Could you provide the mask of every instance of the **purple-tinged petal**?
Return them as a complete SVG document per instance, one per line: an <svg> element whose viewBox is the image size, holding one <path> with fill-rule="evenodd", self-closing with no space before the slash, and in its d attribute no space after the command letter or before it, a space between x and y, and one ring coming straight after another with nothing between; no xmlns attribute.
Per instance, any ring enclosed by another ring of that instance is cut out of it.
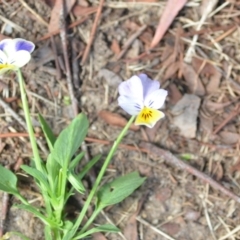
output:
<svg viewBox="0 0 240 240"><path fill-rule="evenodd" d="M143 95L144 99L150 94L154 91L160 88L160 83L158 81L150 79L146 74L140 74L139 77L141 80L143 88Z"/></svg>
<svg viewBox="0 0 240 240"><path fill-rule="evenodd" d="M129 79L129 80L122 82L119 86L119 94L125 96L127 96L133 99L136 98L138 102L139 101L143 101L143 88L141 80L138 76L134 76Z"/></svg>
<svg viewBox="0 0 240 240"><path fill-rule="evenodd" d="M0 49L10 58L14 57L15 53L19 51L26 51L30 53L34 50L35 46L32 42L19 38L15 38L17 39L5 39L0 42Z"/></svg>
<svg viewBox="0 0 240 240"><path fill-rule="evenodd" d="M8 58L8 64L16 66L18 68L20 68L27 64L30 61L31 57L31 56L29 52L24 50L19 50L21 51L17 51L13 56Z"/></svg>
<svg viewBox="0 0 240 240"><path fill-rule="evenodd" d="M121 96L118 98L118 102L119 106L129 114L133 116L139 115L137 114L142 110L143 106L141 102L140 103L136 101L135 100L135 99L125 96Z"/></svg>
<svg viewBox="0 0 240 240"><path fill-rule="evenodd" d="M144 100L144 105L147 107L155 109L160 109L163 105L166 99L166 97L168 94L169 93L165 90L163 89L159 89L157 90L156 90L150 94L148 95L147 96Z"/></svg>
<svg viewBox="0 0 240 240"><path fill-rule="evenodd" d="M15 47L16 51L24 50L30 53L33 52L33 51L35 47L35 45L31 42L24 39L18 38L14 39L13 40L14 44L15 42Z"/></svg>
<svg viewBox="0 0 240 240"><path fill-rule="evenodd" d="M2 50L3 51L6 45L10 44L12 41L12 39L2 39L4 40L0 41L0 50Z"/></svg>

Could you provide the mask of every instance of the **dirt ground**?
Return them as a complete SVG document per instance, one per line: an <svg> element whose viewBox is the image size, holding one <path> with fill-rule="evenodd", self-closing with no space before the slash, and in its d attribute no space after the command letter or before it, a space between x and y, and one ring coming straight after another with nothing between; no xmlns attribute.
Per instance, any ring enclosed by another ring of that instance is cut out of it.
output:
<svg viewBox="0 0 240 240"><path fill-rule="evenodd" d="M171 15L182 1L162 0L91 1L83 0L68 0L69 5L74 4L69 10L64 24L61 20L60 10L55 7L62 1L56 0L2 0L0 7L1 38L8 37L14 38L19 37L33 41L36 45L32 61L22 70L26 81L32 117L36 133L42 133L36 116L39 112L44 116L57 134L74 116L74 109L70 103L71 95L67 81L68 70L64 58L64 30L51 37L48 33L52 33L65 26L71 26L66 30L68 61L72 75L72 84L79 110L87 114L90 122L90 127L85 144L90 157L100 153L106 156L110 147L105 141L115 141L124 123L130 117L117 106L118 88L119 83L135 74L146 73L153 79L159 80L162 88L167 89L169 94L163 110L166 116L152 130L144 127L130 129L123 141L124 145L116 153L107 171L104 182L132 171L137 171L148 178L143 186L123 202L104 210L95 223L113 223L121 229L121 234L94 235L94 240L163 240L167 239L186 240L240 240L240 202L214 187L204 179L194 176L187 168L183 169L169 163L163 155L153 156L142 151L142 142L148 142L171 153L180 160L192 166L200 172L204 173L236 195L240 195L240 137L239 120L240 106L239 102L240 90L239 64L240 58L240 37L239 20L240 2L236 0L221 1L189 0L175 17ZM23 118L18 85L13 74L0 78L1 104L0 111L1 133L19 133L17 137L0 137L1 164L9 167L18 174L20 190L29 200L40 206L43 204L37 188L27 176L23 175L19 167L23 163L29 163L31 152L29 141L24 135L26 131L17 118ZM6 195L0 193L1 227L4 231L18 231L35 240L43 239L43 225L30 214L12 207L17 200L9 195L7 214L3 213ZM84 200L82 196L75 195L65 211L77 215ZM84 182L86 187L90 187L102 163L100 161ZM159 42L151 49L153 40L159 26L167 30ZM90 39L95 20L102 2L103 6L92 43ZM47 152L43 139L38 137L42 156L46 156ZM85 60L85 49L90 45L90 51ZM159 24L159 20L164 14L168 17ZM174 18L172 25L167 26L167 20ZM166 15L166 8L171 10ZM169 7L166 2L174 4Z"/></svg>

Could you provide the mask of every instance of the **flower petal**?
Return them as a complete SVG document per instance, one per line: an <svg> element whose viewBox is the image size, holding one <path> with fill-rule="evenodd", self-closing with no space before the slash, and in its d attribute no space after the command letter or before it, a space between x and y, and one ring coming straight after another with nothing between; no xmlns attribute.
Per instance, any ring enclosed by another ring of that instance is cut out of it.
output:
<svg viewBox="0 0 240 240"><path fill-rule="evenodd" d="M160 111L155 109L149 108L144 107L140 113L138 115L135 121L135 125L144 125L151 128L155 125L157 121L164 117L165 115L164 113Z"/></svg>
<svg viewBox="0 0 240 240"><path fill-rule="evenodd" d="M120 96L118 99L118 103L121 108L125 110L128 114L135 116L139 114L139 113L143 107L143 105L138 103L138 101L133 101L135 100L126 96Z"/></svg>
<svg viewBox="0 0 240 240"><path fill-rule="evenodd" d="M33 51L35 47L35 45L31 42L24 39L18 38L14 39L13 40L15 44L15 47L16 51L24 50L30 53L33 52Z"/></svg>
<svg viewBox="0 0 240 240"><path fill-rule="evenodd" d="M1 50L0 51L0 64L6 64L7 62L7 57L5 53Z"/></svg>
<svg viewBox="0 0 240 240"><path fill-rule="evenodd" d="M148 95L147 96L144 100L144 105L147 107L155 109L160 109L163 105L165 101L166 97L168 94L169 93L165 90L163 89L159 89L157 90L156 90L150 94Z"/></svg>
<svg viewBox="0 0 240 240"><path fill-rule="evenodd" d="M4 47L12 42L12 39L2 39L4 40L0 41L0 50L2 50L3 52Z"/></svg>
<svg viewBox="0 0 240 240"><path fill-rule="evenodd" d="M30 61L31 57L30 53L29 52L24 50L20 50L20 51L15 52L15 54L11 57L8 59L8 63L15 66L19 68L22 67Z"/></svg>
<svg viewBox="0 0 240 240"><path fill-rule="evenodd" d="M138 76L134 76L129 79L129 80L122 82L119 86L119 94L124 96L128 96L130 98L135 99L133 98L137 99L142 102L143 100L143 88L141 80Z"/></svg>
<svg viewBox="0 0 240 240"><path fill-rule="evenodd" d="M140 74L139 77L141 80L143 88L143 95L144 99L147 95L151 94L154 91L160 88L160 83L158 81L150 79L146 74Z"/></svg>
<svg viewBox="0 0 240 240"><path fill-rule="evenodd" d="M35 46L32 42L19 38L15 38L17 39L5 39L0 42L0 50L4 51L7 56L11 58L17 51L21 51L22 50L26 51L30 53L34 50Z"/></svg>

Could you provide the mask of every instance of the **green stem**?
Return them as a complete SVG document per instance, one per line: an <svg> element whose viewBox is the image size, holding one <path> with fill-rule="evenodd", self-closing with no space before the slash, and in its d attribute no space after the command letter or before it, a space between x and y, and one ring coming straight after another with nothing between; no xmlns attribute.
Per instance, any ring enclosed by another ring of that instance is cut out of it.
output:
<svg viewBox="0 0 240 240"><path fill-rule="evenodd" d="M94 211L86 223L83 227L80 232L80 234L83 234L86 230L92 223L97 216L102 210L103 209L95 209Z"/></svg>
<svg viewBox="0 0 240 240"><path fill-rule="evenodd" d="M95 194L101 181L104 174L113 156L116 151L118 146L135 118L135 116L132 116L114 143L99 173L97 178L89 195L78 218L75 223L73 227L72 234L74 234L70 237L73 237L76 232L78 228L81 224L84 217Z"/></svg>
<svg viewBox="0 0 240 240"><path fill-rule="evenodd" d="M30 116L30 113L28 105L26 93L25 89L24 82L20 69L18 69L17 72L19 83L21 95L22 104L24 112L27 128L33 153L34 161L37 169L43 173L44 175L46 174L42 165L42 161L40 157L37 145L36 140L34 133ZM51 216L52 211L48 197L47 193L46 195L46 190L44 186L40 182L43 197L44 199L47 213Z"/></svg>
<svg viewBox="0 0 240 240"><path fill-rule="evenodd" d="M42 161L40 157L33 129L31 121L29 109L27 99L25 90L24 86L24 82L20 69L18 69L17 72L20 88L22 104L25 116L26 123L31 145L33 153L34 159L35 165L36 163L36 168L43 173L44 173L42 165Z"/></svg>

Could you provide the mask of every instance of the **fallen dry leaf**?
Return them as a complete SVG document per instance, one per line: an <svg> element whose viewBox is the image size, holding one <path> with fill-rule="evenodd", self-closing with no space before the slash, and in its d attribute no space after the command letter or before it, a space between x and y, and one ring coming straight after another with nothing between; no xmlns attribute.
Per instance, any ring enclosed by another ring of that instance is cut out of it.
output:
<svg viewBox="0 0 240 240"><path fill-rule="evenodd" d="M129 219L124 229L124 232L123 233L126 239L129 240L137 240L139 239L138 236L137 223L136 218L137 214L133 214Z"/></svg>
<svg viewBox="0 0 240 240"><path fill-rule="evenodd" d="M92 235L92 239L95 240L107 240L107 238L101 233L95 233Z"/></svg>
<svg viewBox="0 0 240 240"><path fill-rule="evenodd" d="M98 8L96 7L84 7L79 5L75 5L77 6L74 6L72 10L73 14L77 17L78 16L85 16L93 13L97 11Z"/></svg>
<svg viewBox="0 0 240 240"><path fill-rule="evenodd" d="M61 0L56 0L53 8L51 14L50 23L49 21L48 31L51 32L57 31L60 27L60 20L62 12L63 5L63 1ZM67 15L69 13L76 1L77 0L69 0L67 1L66 2L66 8L64 9L64 13Z"/></svg>
<svg viewBox="0 0 240 240"><path fill-rule="evenodd" d="M120 115L115 113L110 112L106 110L103 110L98 113L98 116L102 119L107 123L111 125L121 127L125 127L128 121ZM138 131L140 127L133 124L130 126L130 130L137 131Z"/></svg>
<svg viewBox="0 0 240 240"><path fill-rule="evenodd" d="M226 144L231 145L237 143L240 139L240 135L237 133L226 131L221 131L219 134L220 138L221 136L221 141Z"/></svg>
<svg viewBox="0 0 240 240"><path fill-rule="evenodd" d="M195 71L192 66L184 62L182 64L182 72L188 87L190 91L190 93L195 94L201 96L203 96L205 94L205 90L201 81L199 77Z"/></svg>
<svg viewBox="0 0 240 240"><path fill-rule="evenodd" d="M171 111L174 116L173 119L173 124L179 128L180 130L180 135L181 135L187 138L193 138L196 136L197 124L198 111L200 104L200 99L198 96L190 94L185 94L181 100L177 102L177 104L173 107L172 111Z"/></svg>
<svg viewBox="0 0 240 240"><path fill-rule="evenodd" d="M201 59L195 58L194 57L192 63L194 70L200 74L200 76L204 75L208 78L208 82L206 85L206 89L208 93L216 92L215 91L219 89L220 82L222 75L212 64Z"/></svg>
<svg viewBox="0 0 240 240"><path fill-rule="evenodd" d="M171 24L177 15L179 11L183 8L187 1L188 0L168 0L167 3L167 4L161 17L154 36L150 47L151 49L155 47L159 42L162 38L165 33L168 29Z"/></svg>
<svg viewBox="0 0 240 240"><path fill-rule="evenodd" d="M172 77L173 77L174 73L175 75L176 73L179 69L180 63L178 60L177 62L173 62L170 64L169 65L166 69L164 75L162 79L163 82L168 79Z"/></svg>
<svg viewBox="0 0 240 240"><path fill-rule="evenodd" d="M207 110L211 111L212 112L219 112L219 110L224 110L222 109L232 104L233 102L230 101L223 103L214 102L210 100L205 100L204 103L204 107L208 109Z"/></svg>
<svg viewBox="0 0 240 240"><path fill-rule="evenodd" d="M177 87L173 82L172 84L170 84L167 90L168 90L168 94L170 101L170 103L174 105L175 104L182 98L182 94L181 93Z"/></svg>
<svg viewBox="0 0 240 240"><path fill-rule="evenodd" d="M180 225L176 223L175 223L170 222L166 223L160 227L165 231L163 232L165 232L171 236L173 236L178 233L181 229Z"/></svg>
<svg viewBox="0 0 240 240"><path fill-rule="evenodd" d="M220 162L213 161L212 165L212 169L211 174L217 181L220 181L223 177L224 171L222 166Z"/></svg>
<svg viewBox="0 0 240 240"><path fill-rule="evenodd" d="M208 135L212 133L213 129L213 119L209 117L208 118L206 117L202 114L200 114L200 129L205 132L206 135Z"/></svg>
<svg viewBox="0 0 240 240"><path fill-rule="evenodd" d="M240 171L240 159L238 159L238 161L232 166L231 171L231 172Z"/></svg>
<svg viewBox="0 0 240 240"><path fill-rule="evenodd" d="M43 0L43 2L45 2L50 8L54 8L53 7L55 4L56 0Z"/></svg>
<svg viewBox="0 0 240 240"><path fill-rule="evenodd" d="M116 54L114 55L118 55L121 51L120 46L117 40L115 39L113 39L112 42L110 49Z"/></svg>
<svg viewBox="0 0 240 240"><path fill-rule="evenodd" d="M132 215L128 220L124 229L123 233L126 239L129 240L138 240L138 234L137 223L136 218L140 211L147 195L146 193L138 203L137 209L136 212L132 214Z"/></svg>

